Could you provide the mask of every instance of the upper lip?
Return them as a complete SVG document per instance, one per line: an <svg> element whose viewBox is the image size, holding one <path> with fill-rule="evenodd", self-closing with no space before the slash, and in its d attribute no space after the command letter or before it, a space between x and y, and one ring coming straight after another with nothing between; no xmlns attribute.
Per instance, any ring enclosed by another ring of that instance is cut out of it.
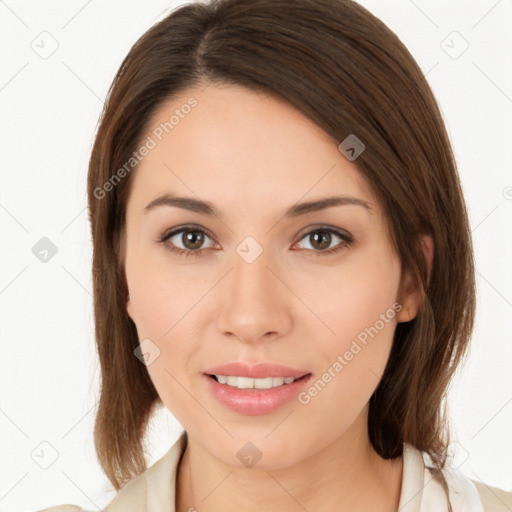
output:
<svg viewBox="0 0 512 512"><path fill-rule="evenodd" d="M240 362L232 362L207 369L204 373L211 375L238 376L252 378L279 377L289 377L298 378L308 374L309 372L304 371L269 362L263 362L252 365Z"/></svg>

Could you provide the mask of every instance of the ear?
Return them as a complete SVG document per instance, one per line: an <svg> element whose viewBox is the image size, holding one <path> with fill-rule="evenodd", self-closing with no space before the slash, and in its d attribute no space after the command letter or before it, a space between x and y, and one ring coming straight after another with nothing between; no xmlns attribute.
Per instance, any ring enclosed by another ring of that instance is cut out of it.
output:
<svg viewBox="0 0 512 512"><path fill-rule="evenodd" d="M419 288L414 281L409 271L405 271L401 281L399 303L403 306L397 316L398 323L403 322L407 322L414 319L417 315L422 302L422 295ZM434 244L431 236L427 235L422 235L418 241L421 247L428 269L427 283L429 283L432 271Z"/></svg>

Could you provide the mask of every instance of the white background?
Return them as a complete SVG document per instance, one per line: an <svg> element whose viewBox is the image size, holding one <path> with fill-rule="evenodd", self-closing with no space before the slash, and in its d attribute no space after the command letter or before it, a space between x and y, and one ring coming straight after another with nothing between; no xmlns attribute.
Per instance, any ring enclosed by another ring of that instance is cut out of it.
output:
<svg viewBox="0 0 512 512"><path fill-rule="evenodd" d="M98 394L98 373L92 322L91 246L86 205L86 167L96 125L109 84L128 50L149 27L180 3L109 0L38 1L0 0L1 69L0 74L2 186L0 190L1 262L0 287L1 370L0 423L1 436L0 511L14 512L40 509L60 503L74 503L95 511L106 505L113 497L95 457L92 436L94 415ZM471 478L512 491L512 341L509 328L512 317L512 174L511 170L512 120L512 0L360 1L397 33L420 64L439 102L451 136L467 201L474 240L478 283L478 314L471 355L453 384L449 398L454 439L459 443L455 463ZM150 465L168 450L182 428L166 410L152 422L148 461ZM31 251L41 237L48 237L59 251L44 264ZM55 52L44 60L33 48L59 44ZM36 464L50 460L54 449L59 457L47 470ZM470 45L458 58L452 58L465 44L455 31Z"/></svg>

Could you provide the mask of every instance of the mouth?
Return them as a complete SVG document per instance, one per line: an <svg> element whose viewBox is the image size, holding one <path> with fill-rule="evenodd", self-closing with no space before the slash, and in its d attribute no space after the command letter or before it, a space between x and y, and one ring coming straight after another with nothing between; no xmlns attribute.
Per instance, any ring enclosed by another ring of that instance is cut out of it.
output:
<svg viewBox="0 0 512 512"><path fill-rule="evenodd" d="M228 409L242 415L261 415L273 413L288 404L293 403L304 389L312 377L312 373L308 373L298 377L275 377L251 378L240 376L229 376L218 374L204 374L203 377L211 396Z"/></svg>
<svg viewBox="0 0 512 512"><path fill-rule="evenodd" d="M251 390L249 389L262 390L267 390L282 386L286 386L309 377L312 374L308 373L298 377L274 377L270 376L261 378L252 378L241 376L210 374L205 374L210 378L214 380L220 384L230 386L238 389Z"/></svg>

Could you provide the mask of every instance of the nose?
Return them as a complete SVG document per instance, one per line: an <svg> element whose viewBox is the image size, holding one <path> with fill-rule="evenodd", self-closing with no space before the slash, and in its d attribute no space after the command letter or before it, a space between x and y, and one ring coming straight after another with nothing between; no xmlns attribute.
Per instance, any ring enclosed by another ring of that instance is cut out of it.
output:
<svg viewBox="0 0 512 512"><path fill-rule="evenodd" d="M223 335L229 335L236 338L243 343L251 343L278 338L288 333L292 326L292 320L291 303L293 296L284 283L286 280L276 265L271 262L265 251L254 261L249 263L237 254L234 255L233 262L234 267L225 278L219 299L218 328Z"/></svg>

